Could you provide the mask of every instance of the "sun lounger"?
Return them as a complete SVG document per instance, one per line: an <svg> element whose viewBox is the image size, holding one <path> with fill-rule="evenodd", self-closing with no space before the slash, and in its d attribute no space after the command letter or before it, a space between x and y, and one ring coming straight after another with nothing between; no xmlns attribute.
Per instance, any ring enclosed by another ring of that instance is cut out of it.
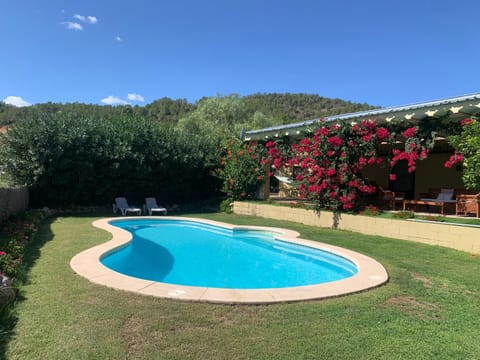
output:
<svg viewBox="0 0 480 360"><path fill-rule="evenodd" d="M139 215L141 215L142 210L139 208L129 206L127 201L126 198L122 197L117 197L116 199L115 197L115 202L113 205L113 212L116 213L118 209L124 217L128 212L133 213Z"/></svg>
<svg viewBox="0 0 480 360"><path fill-rule="evenodd" d="M145 206L144 206L149 215L151 216L153 212L159 212L165 214L163 215L167 215L167 209L164 207L158 205L156 199L157 198L151 197L147 197L149 198L145 198Z"/></svg>
<svg viewBox="0 0 480 360"><path fill-rule="evenodd" d="M416 210L416 206L419 205L436 206L440 207L440 211L443 216L444 212L445 205L452 204L456 204L456 200L453 199L454 195L454 189L442 189L436 198L421 198L418 200L403 200L403 210L406 210L407 205L413 205L414 212Z"/></svg>

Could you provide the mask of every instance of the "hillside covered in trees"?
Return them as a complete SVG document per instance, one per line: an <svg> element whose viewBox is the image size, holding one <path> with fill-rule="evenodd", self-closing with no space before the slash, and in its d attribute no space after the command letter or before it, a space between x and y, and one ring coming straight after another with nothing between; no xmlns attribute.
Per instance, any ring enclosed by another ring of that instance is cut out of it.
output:
<svg viewBox="0 0 480 360"><path fill-rule="evenodd" d="M166 125L177 126L181 120L190 117L191 122L197 121L198 116L191 115L201 107L212 116L216 115L210 113L208 108L218 107L230 112L232 104L235 110L229 116L236 117L229 120L241 124L246 125L251 129L294 122L343 113L372 109L371 105L350 102L339 99L333 99L311 94L286 94L274 93L262 94L261 93L241 97L237 95L210 97L205 97L193 104L184 99L172 99L165 97L154 101L144 106L132 106L128 105L116 106L75 103L44 103L26 107L17 107L0 102L0 126L9 125L21 119L34 118L40 113L45 114L67 113L72 115L93 116L97 118L110 118L123 115L131 115L149 118ZM217 116L221 116L217 111Z"/></svg>

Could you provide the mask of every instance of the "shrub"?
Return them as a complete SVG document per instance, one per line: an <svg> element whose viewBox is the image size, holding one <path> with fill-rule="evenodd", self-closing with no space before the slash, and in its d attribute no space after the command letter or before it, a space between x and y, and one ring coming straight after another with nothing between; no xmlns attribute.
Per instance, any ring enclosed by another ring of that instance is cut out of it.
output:
<svg viewBox="0 0 480 360"><path fill-rule="evenodd" d="M456 163L463 163L463 173L462 178L465 185L468 189L480 189L480 122L475 118L470 119L465 119L461 121L462 129L461 134L448 137L448 142L456 149L455 152L445 164L446 167L451 167Z"/></svg>
<svg viewBox="0 0 480 360"><path fill-rule="evenodd" d="M0 234L0 275L5 275L11 278L19 277L22 273L23 269L23 256L25 246L32 240L38 229L39 225L46 215L41 211L28 211L18 216L12 217L3 223Z"/></svg>
<svg viewBox="0 0 480 360"><path fill-rule="evenodd" d="M365 209L359 212L360 215L371 216L377 216L382 212L376 206L372 205L369 205L365 207Z"/></svg>
<svg viewBox="0 0 480 360"><path fill-rule="evenodd" d="M288 167L295 176L300 196L314 203L316 210L324 209L336 211L349 211L358 209L364 199L377 191L376 187L363 177L362 171L367 165L378 164L386 160L392 169L399 161L407 160L409 173L415 171L416 162L425 158L434 143L432 139L418 138L417 127L406 128L401 134L392 133L384 127L379 127L373 120L364 120L357 124L344 122L334 123L321 123L320 127L314 131L309 133L297 144L293 144L290 149L283 149L278 147L278 142L270 141L266 143L273 165L277 169ZM382 143L389 144L393 152L385 160L378 155L378 146ZM395 148L396 140L399 135L405 142L404 149ZM392 174L389 180L396 181Z"/></svg>
<svg viewBox="0 0 480 360"><path fill-rule="evenodd" d="M262 160L263 147L254 142L248 144L236 139L230 139L225 145L222 150L220 165L213 173L222 180L222 184L221 191L233 200L237 200L254 199L259 186L264 182L265 176L267 176Z"/></svg>
<svg viewBox="0 0 480 360"><path fill-rule="evenodd" d="M220 204L219 209L221 212L229 213L227 214L233 213L233 211L232 207L233 201L231 198L226 198L228 199L224 199Z"/></svg>
<svg viewBox="0 0 480 360"><path fill-rule="evenodd" d="M173 129L161 127L154 121L145 118L126 115L113 118L96 118L91 115L80 116L75 115L59 113L55 114L42 114L36 119L31 118L15 123L2 141L1 161L2 167L20 184L25 184L31 187L33 204L56 206L110 203L115 196L126 196L135 201L140 201L146 196L159 196L164 201L182 202L206 198L216 192L218 184L210 174L213 164L211 145L198 136L188 135Z"/></svg>

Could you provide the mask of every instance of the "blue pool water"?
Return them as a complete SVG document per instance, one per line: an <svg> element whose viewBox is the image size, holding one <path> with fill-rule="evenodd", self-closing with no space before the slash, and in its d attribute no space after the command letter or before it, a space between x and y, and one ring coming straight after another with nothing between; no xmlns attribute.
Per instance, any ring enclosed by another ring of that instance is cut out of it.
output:
<svg viewBox="0 0 480 360"><path fill-rule="evenodd" d="M257 289L290 287L323 283L339 280L353 276L358 270L354 264L345 258L313 248L276 240L273 233L259 230L233 230L194 221L174 220L141 219L110 221L111 225L127 230L133 235L132 241L127 245L104 256L101 261L106 267L123 274L143 279L173 284L217 288Z"/></svg>

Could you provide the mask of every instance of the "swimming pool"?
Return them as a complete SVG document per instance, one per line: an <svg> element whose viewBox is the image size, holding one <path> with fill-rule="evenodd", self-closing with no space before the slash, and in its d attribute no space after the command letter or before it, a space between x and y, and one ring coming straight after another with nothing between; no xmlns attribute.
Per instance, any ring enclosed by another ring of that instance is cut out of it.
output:
<svg viewBox="0 0 480 360"><path fill-rule="evenodd" d="M354 275L358 270L354 263L340 256L317 249L274 239L275 234L270 231L245 229L233 229L188 220L164 220L147 219L143 220L112 220L110 224L132 233L132 241L126 246L109 253L101 259L102 264L111 269L120 273L138 278L180 285L209 287L214 288L249 289L282 288L318 284L343 279Z"/></svg>
<svg viewBox="0 0 480 360"><path fill-rule="evenodd" d="M112 240L76 255L70 263L74 271L93 282L115 288L154 296L196 301L239 303L267 303L325 298L357 292L378 286L388 281L388 274L382 265L373 259L350 250L299 238L299 233L287 229L247 226L238 226L202 219L166 217L100 219L94 222L94 226L109 231L113 236ZM225 268L225 264L230 265L230 269Z"/></svg>

